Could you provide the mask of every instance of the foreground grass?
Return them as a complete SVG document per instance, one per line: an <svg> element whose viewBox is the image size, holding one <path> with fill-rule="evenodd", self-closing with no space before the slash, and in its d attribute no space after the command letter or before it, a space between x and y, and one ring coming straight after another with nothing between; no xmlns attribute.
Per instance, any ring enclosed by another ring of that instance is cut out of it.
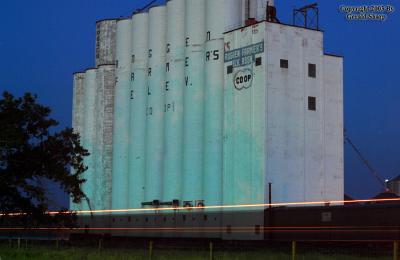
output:
<svg viewBox="0 0 400 260"><path fill-rule="evenodd" d="M52 260L75 259L122 259L150 259L147 251L136 249L104 249L100 251L96 249L88 248L63 248L58 250L54 248L43 246L36 246L27 249L23 248L19 249L5 246L0 246L0 260L17 259L47 259ZM290 254L274 252L266 250L265 251L255 250L257 251L235 252L224 252L218 251L214 253L214 259L229 260L256 260L260 259L267 260L284 260L291 259ZM209 259L209 252L200 250L196 251L155 249L152 259L169 260L200 260ZM364 260L369 259L386 260L393 259L390 257L361 257L341 255L325 255L313 253L299 255L296 259L315 260L332 260L336 259L345 260Z"/></svg>

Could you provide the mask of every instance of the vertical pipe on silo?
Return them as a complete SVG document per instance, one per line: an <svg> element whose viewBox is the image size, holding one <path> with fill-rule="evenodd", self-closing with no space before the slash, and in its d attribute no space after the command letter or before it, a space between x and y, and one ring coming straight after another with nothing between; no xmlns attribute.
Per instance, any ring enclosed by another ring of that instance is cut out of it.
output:
<svg viewBox="0 0 400 260"><path fill-rule="evenodd" d="M249 0L240 0L242 1L241 10L241 26L245 26L245 22L249 17Z"/></svg>
<svg viewBox="0 0 400 260"><path fill-rule="evenodd" d="M128 206L128 157L130 141L129 132L129 104L131 68L131 51L132 29L132 24L131 19L122 19L117 21L116 40L116 77L114 110L113 139L112 182L112 209L126 209Z"/></svg>
<svg viewBox="0 0 400 260"><path fill-rule="evenodd" d="M186 31L185 77L184 100L184 106L183 161L183 180L182 201L194 201L203 199L202 189L203 185L202 175L203 169L203 131L204 83L204 43L206 38L205 29L205 0L187 0L185 9Z"/></svg>
<svg viewBox="0 0 400 260"><path fill-rule="evenodd" d="M78 72L73 74L73 105L72 122L72 126L74 133L79 134L82 142L83 137L83 133L84 127L83 128L84 112L84 84L85 74L82 72ZM71 197L70 202L70 210L81 210L83 202L83 200L81 204L74 204ZM75 171L72 167L71 174L75 174Z"/></svg>
<svg viewBox="0 0 400 260"><path fill-rule="evenodd" d="M115 72L115 71L115 65L99 65L96 76L96 85L97 89L96 94L96 135L95 150L95 170L94 205L94 209L99 210L110 209L111 205L112 171L112 148L114 105Z"/></svg>
<svg viewBox="0 0 400 260"><path fill-rule="evenodd" d="M204 180L208 184L204 186L203 192L206 205L220 205L222 202L222 145L223 115L223 98L224 76L224 38L223 33L227 30L231 30L241 25L241 12L242 4L241 0L228 1L220 0L207 0L206 5L206 10L207 16L206 20L207 40L205 48L205 90L204 94L205 98L204 111L204 141L205 145L204 150Z"/></svg>
<svg viewBox="0 0 400 260"><path fill-rule="evenodd" d="M132 28L133 32L131 60L132 64L131 77L131 87L129 95L130 103L130 133L131 143L129 149L129 177L128 202L129 208L140 208L144 198L145 177L146 169L146 115L148 91L148 36L148 13L137 13L132 16Z"/></svg>
<svg viewBox="0 0 400 260"><path fill-rule="evenodd" d="M164 103L166 67L166 6L157 6L149 9L149 46L148 97L147 111L146 112L147 117L146 132L147 136L146 157L145 195L145 201L161 200L162 192L163 162L163 146L164 142L163 138L164 130Z"/></svg>
<svg viewBox="0 0 400 260"><path fill-rule="evenodd" d="M268 4L272 6L274 5L274 2L270 0L258 0L257 10L256 17L258 21L261 21L266 19L267 5Z"/></svg>
<svg viewBox="0 0 400 260"><path fill-rule="evenodd" d="M167 2L167 22L166 77L165 100L164 107L165 117L164 140L165 147L163 186L163 193L162 200L170 202L175 199L180 199L182 194L182 173L183 113L183 94L185 83L184 77L185 67L185 0L172 0Z"/></svg>
<svg viewBox="0 0 400 260"><path fill-rule="evenodd" d="M224 14L225 20L223 24L224 25L224 29L223 33L231 30L236 29L242 26L242 0L225 0L224 10ZM223 39L223 34L222 37Z"/></svg>
<svg viewBox="0 0 400 260"><path fill-rule="evenodd" d="M274 5L274 2L270 0L249 0L249 13L250 11L249 17L252 18L256 19L258 21L264 20L266 17L266 9L267 3L272 6Z"/></svg>
<svg viewBox="0 0 400 260"><path fill-rule="evenodd" d="M249 18L251 18L255 19L257 16L257 8L258 0L249 0Z"/></svg>
<svg viewBox="0 0 400 260"><path fill-rule="evenodd" d="M96 136L96 107L95 109L96 101L96 73L97 69L89 69L85 71L84 90L84 102L85 106L84 111L84 135L83 144L90 154L88 157L84 158L84 163L88 168L84 174L83 178L87 180L83 186L83 190L86 195L89 198L90 208L86 201L83 201L83 205L82 210L88 210L93 207L94 189L95 189L94 182L96 181L95 176L95 155L94 151Z"/></svg>
<svg viewBox="0 0 400 260"><path fill-rule="evenodd" d="M104 20L100 20L96 22L96 36L95 57L95 61L96 67L102 65L111 64L115 64L116 55L115 51L116 45L116 25L117 19L106 19Z"/></svg>

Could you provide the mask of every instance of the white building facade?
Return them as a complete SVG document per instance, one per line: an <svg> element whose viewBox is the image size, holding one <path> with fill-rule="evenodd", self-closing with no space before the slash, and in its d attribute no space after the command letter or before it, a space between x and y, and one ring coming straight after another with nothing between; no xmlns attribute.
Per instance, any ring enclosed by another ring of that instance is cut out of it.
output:
<svg viewBox="0 0 400 260"><path fill-rule="evenodd" d="M276 23L263 22L225 33L225 77L224 100L224 140L223 205L239 204L274 203L320 201L342 200L344 192L343 163L343 57L325 55L323 48L323 32Z"/></svg>

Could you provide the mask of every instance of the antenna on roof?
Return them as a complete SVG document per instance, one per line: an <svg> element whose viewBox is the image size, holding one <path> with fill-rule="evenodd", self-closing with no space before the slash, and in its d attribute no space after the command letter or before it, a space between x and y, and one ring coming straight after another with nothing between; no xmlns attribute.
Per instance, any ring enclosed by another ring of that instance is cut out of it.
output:
<svg viewBox="0 0 400 260"><path fill-rule="evenodd" d="M319 4L315 3L313 4L307 5L298 9L294 9L293 12L293 25L297 26L301 26L305 28L314 29L319 30L319 12L318 5ZM303 20L299 22L299 16Z"/></svg>

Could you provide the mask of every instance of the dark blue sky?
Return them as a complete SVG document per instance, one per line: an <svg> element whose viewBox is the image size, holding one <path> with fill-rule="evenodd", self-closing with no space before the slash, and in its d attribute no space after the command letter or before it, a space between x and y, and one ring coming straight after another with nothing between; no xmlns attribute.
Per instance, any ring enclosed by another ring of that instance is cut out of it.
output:
<svg viewBox="0 0 400 260"><path fill-rule="evenodd" d="M320 26L325 32L325 51L345 56L344 69L345 123L348 133L371 163L384 178L390 178L400 174L400 36L400 0L347 0L335 1L319 0L320 14ZM133 10L149 1L117 0L39 0L35 1L23 0L3 0L0 10L0 91L8 90L16 95L20 95L28 91L38 94L40 102L53 108L53 117L60 121L62 127L71 125L72 95L72 73L94 65L95 29L95 20L130 15ZM345 191L356 198L367 198L381 191L379 185L350 148L345 145ZM343 14L338 11L339 5L363 5L366 4L392 4L397 10L384 22L348 22ZM283 23L291 23L293 6L299 7L316 1L292 0L275 0L278 10L278 16ZM64 204L67 200L58 195L56 200Z"/></svg>

